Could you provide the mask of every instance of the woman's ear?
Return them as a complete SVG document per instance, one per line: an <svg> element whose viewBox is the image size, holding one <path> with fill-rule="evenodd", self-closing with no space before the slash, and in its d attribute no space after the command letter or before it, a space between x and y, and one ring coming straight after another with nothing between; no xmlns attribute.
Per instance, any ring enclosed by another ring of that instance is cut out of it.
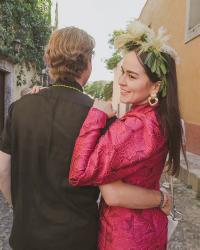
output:
<svg viewBox="0 0 200 250"><path fill-rule="evenodd" d="M161 81L157 81L156 83L153 83L151 90L151 95L157 95L160 89L161 83Z"/></svg>

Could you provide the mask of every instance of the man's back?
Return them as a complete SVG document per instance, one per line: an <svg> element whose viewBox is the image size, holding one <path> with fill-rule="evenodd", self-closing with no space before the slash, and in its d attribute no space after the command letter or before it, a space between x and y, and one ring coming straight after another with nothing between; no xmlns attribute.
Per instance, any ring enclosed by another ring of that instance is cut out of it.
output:
<svg viewBox="0 0 200 250"><path fill-rule="evenodd" d="M25 96L13 105L11 112L11 131L12 181L12 195L14 210L14 219L10 242L13 249L20 250L84 250L96 250L98 225L98 211L96 202L99 192L97 188L93 187L86 187L74 188L69 185L66 176L68 176L70 162L75 140L78 135L83 122L92 103L91 99L85 95L73 89L69 89L62 87L52 87L47 90L43 90L38 94Z"/></svg>

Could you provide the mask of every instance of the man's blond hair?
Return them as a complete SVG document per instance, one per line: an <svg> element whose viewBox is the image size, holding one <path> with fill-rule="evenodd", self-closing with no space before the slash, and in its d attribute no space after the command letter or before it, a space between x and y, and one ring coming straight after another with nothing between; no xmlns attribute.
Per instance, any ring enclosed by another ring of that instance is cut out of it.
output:
<svg viewBox="0 0 200 250"><path fill-rule="evenodd" d="M67 28L60 29L53 32L51 36L45 52L45 60L49 67L49 71L50 75L53 80L61 80L65 78L72 79L79 78L83 72L83 71L87 69L88 63L91 58L95 46L95 42L93 38L83 30L75 27L65 27Z"/></svg>

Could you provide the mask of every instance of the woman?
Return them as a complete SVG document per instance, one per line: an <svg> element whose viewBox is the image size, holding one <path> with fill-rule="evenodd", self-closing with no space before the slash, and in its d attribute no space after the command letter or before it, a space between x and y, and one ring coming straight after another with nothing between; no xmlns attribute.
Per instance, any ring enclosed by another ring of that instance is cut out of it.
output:
<svg viewBox="0 0 200 250"><path fill-rule="evenodd" d="M182 145L180 116L178 104L176 71L175 62L175 51L165 44L167 38L164 34L163 29L159 30L157 35L149 27L135 20L129 25L127 30L115 40L116 47L125 53L121 68L122 73L119 81L121 102L132 105L132 109L121 118L115 121L104 135L100 137L100 130L105 127L107 119L114 114L111 105L96 100L83 125L76 143L71 163L70 178L71 184L79 186L88 185L100 185L112 182L117 180L151 189L159 190L159 181L165 162L167 154L169 153L169 164L172 174L179 174L180 150ZM99 250L106 250L135 250L166 249L167 239L167 216L158 208L139 210L108 206L102 199L99 240Z"/></svg>

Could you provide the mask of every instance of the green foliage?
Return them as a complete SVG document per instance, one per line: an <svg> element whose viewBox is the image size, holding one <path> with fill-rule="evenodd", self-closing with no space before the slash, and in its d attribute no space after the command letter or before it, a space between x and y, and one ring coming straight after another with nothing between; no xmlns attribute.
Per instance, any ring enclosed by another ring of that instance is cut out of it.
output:
<svg viewBox="0 0 200 250"><path fill-rule="evenodd" d="M118 51L115 51L110 58L105 60L106 66L107 69L112 70L114 69L121 60L122 58Z"/></svg>
<svg viewBox="0 0 200 250"><path fill-rule="evenodd" d="M95 82L88 84L84 87L84 92L93 97L94 98L102 99L106 100L106 101L111 99L112 97L112 90L113 82L103 81L95 81Z"/></svg>
<svg viewBox="0 0 200 250"><path fill-rule="evenodd" d="M111 37L108 42L112 48L114 45L114 41L116 37L125 33L125 31L123 30L114 30L112 34L109 36Z"/></svg>
<svg viewBox="0 0 200 250"><path fill-rule="evenodd" d="M86 92L86 93L94 98L97 98L102 99L103 97L103 91L105 83L104 81L95 81L95 82L88 84L84 87L84 92Z"/></svg>
<svg viewBox="0 0 200 250"><path fill-rule="evenodd" d="M25 85L26 83L24 71L23 67L21 65L19 72L19 74L17 76L17 86L21 86L22 84Z"/></svg>
<svg viewBox="0 0 200 250"><path fill-rule="evenodd" d="M149 50L148 54L145 60L145 64L148 66L152 73L156 73L157 76L161 79L162 79L160 88L160 92L163 98L164 97L166 96L167 88L167 82L166 78L167 70L167 62L166 60L159 51L157 51L154 49Z"/></svg>
<svg viewBox="0 0 200 250"><path fill-rule="evenodd" d="M28 70L32 64L32 66L36 67L38 74L44 66L43 59L44 52L44 48L49 38L51 31L51 0L8 0L4 1L0 0L0 53L5 56L11 60L15 63L25 64ZM17 39L21 40L22 48L16 56L12 47L13 41ZM22 80L21 84L25 83Z"/></svg>
<svg viewBox="0 0 200 250"><path fill-rule="evenodd" d="M104 93L103 91L104 100L107 101L111 99L112 99L113 89L113 81L112 81L108 83L104 86Z"/></svg>
<svg viewBox="0 0 200 250"><path fill-rule="evenodd" d="M105 60L106 66L107 69L112 70L114 69L121 60L122 58L120 54L119 50L115 50L115 51L110 58L109 58ZM108 42L110 46L110 48L114 48L114 41L116 37L124 33L124 31L122 30L114 30L112 34L109 36L111 37Z"/></svg>

